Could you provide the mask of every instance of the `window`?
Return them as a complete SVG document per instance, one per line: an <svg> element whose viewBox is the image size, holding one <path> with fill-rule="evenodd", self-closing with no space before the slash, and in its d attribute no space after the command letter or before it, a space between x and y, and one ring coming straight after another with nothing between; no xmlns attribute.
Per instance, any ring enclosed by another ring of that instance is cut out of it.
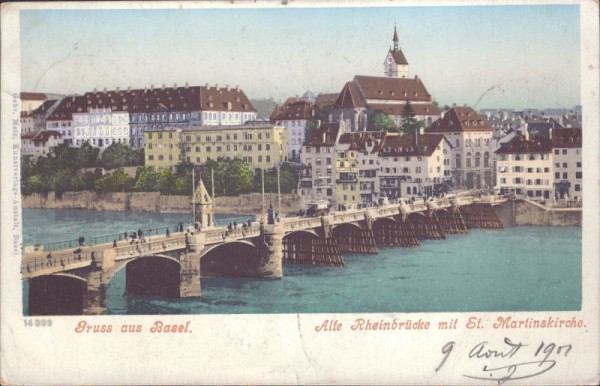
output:
<svg viewBox="0 0 600 386"><path fill-rule="evenodd" d="M566 155L567 153L567 149L563 149L562 152L563 155Z"/></svg>
<svg viewBox="0 0 600 386"><path fill-rule="evenodd" d="M563 179L568 179L568 173L567 172L563 172Z"/></svg>
<svg viewBox="0 0 600 386"><path fill-rule="evenodd" d="M555 155L559 155L560 153L561 152L557 149L555 149L554 153Z"/></svg>
<svg viewBox="0 0 600 386"><path fill-rule="evenodd" d="M566 163L564 163L562 164L563 168L567 168L568 166L568 164Z"/></svg>
<svg viewBox="0 0 600 386"><path fill-rule="evenodd" d="M577 179L581 179L582 177L582 172L576 172L576 177Z"/></svg>
<svg viewBox="0 0 600 386"><path fill-rule="evenodd" d="M521 158L519 154L515 154L514 156L514 160L518 161L522 159Z"/></svg>
<svg viewBox="0 0 600 386"><path fill-rule="evenodd" d="M489 167L489 152L485 152L484 155L484 167L487 168Z"/></svg>
<svg viewBox="0 0 600 386"><path fill-rule="evenodd" d="M560 172L555 172L555 179L559 179L560 177Z"/></svg>
<svg viewBox="0 0 600 386"><path fill-rule="evenodd" d="M574 190L577 191L581 191L581 186L579 184L575 184L574 186Z"/></svg>
<svg viewBox="0 0 600 386"><path fill-rule="evenodd" d="M577 162L576 164L577 168L581 168L582 167L582 163L581 162Z"/></svg>
<svg viewBox="0 0 600 386"><path fill-rule="evenodd" d="M455 160L456 164L456 168L460 168L462 167L461 164L461 158L460 154L456 154L456 162Z"/></svg>

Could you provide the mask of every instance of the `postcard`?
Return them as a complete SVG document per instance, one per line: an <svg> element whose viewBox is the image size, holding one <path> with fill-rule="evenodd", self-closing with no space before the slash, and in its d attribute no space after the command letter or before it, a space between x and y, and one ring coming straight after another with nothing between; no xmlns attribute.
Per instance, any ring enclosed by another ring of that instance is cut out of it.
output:
<svg viewBox="0 0 600 386"><path fill-rule="evenodd" d="M2 5L1 378L3 384L593 384L600 382L599 273L599 8L596 0L513 3L492 1L368 2L335 1L10 3Z"/></svg>

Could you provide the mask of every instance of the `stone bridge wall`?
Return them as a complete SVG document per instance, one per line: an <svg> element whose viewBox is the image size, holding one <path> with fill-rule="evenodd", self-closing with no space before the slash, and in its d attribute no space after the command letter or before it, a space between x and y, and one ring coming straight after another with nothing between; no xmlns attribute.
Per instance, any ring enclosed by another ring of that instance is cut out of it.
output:
<svg viewBox="0 0 600 386"><path fill-rule="evenodd" d="M504 226L525 225L554 226L574 226L581 225L582 219L582 211L553 209L555 210L545 210L533 204L523 200L514 200L495 207L497 214Z"/></svg>
<svg viewBox="0 0 600 386"><path fill-rule="evenodd" d="M83 191L79 192L65 192L60 199L52 191L45 197L39 194L34 194L22 197L22 208L71 209L84 209L118 211L125 211L170 212L189 212L191 207L190 198L186 196L162 195L158 192L142 192L126 193L118 192L101 194L90 191ZM215 205L218 212L223 213L255 214L260 212L262 208L261 194L253 193L236 197L217 197ZM296 194L282 194L282 212L298 211L300 207L300 200ZM275 208L277 204L276 195L272 195L273 205Z"/></svg>

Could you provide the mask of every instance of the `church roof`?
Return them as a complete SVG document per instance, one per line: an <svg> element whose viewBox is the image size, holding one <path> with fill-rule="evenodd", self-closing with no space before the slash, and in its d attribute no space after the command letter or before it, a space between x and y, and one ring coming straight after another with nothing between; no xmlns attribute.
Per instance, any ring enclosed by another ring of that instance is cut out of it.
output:
<svg viewBox="0 0 600 386"><path fill-rule="evenodd" d="M194 203L204 205L212 204L213 203L212 199L209 195L207 190L201 178L200 178L197 186L195 189L192 199Z"/></svg>
<svg viewBox="0 0 600 386"><path fill-rule="evenodd" d="M389 51L395 63L399 65L408 65L407 59L405 57L403 53L400 49L396 50L398 51L392 50Z"/></svg>
<svg viewBox="0 0 600 386"><path fill-rule="evenodd" d="M385 77L363 76L356 75L353 82L358 86L366 99L394 100L403 101L410 100L411 102L415 101L422 102L432 102L431 96L419 78L399 78Z"/></svg>
<svg viewBox="0 0 600 386"><path fill-rule="evenodd" d="M397 32L397 29L395 25L394 27L394 31L393 40L394 42L398 42L399 40Z"/></svg>
<svg viewBox="0 0 600 386"><path fill-rule="evenodd" d="M411 107L415 116L439 116L441 112L438 107L433 104L411 104ZM369 107L375 111L380 111L388 115L402 115L406 104L370 104Z"/></svg>
<svg viewBox="0 0 600 386"><path fill-rule="evenodd" d="M347 82L334 103L333 108L348 108L367 107L359 92L354 82Z"/></svg>

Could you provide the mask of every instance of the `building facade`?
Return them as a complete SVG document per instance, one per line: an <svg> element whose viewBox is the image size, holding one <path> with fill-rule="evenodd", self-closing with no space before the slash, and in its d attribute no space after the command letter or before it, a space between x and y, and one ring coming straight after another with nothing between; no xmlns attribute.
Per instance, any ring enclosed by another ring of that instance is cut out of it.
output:
<svg viewBox="0 0 600 386"><path fill-rule="evenodd" d="M335 194L335 184L336 172L335 168L336 156L336 151L335 146L345 128L343 122L322 123L317 130L313 138L309 139L303 146L300 154L302 167L301 168L298 192L300 196L302 206L305 207L310 202L326 200L331 205L337 205L337 200Z"/></svg>
<svg viewBox="0 0 600 386"><path fill-rule="evenodd" d="M555 199L560 200L570 199L578 201L582 200L583 181L582 172L582 132L580 128L561 128L550 131L553 150L552 154L554 169L554 175Z"/></svg>
<svg viewBox="0 0 600 386"><path fill-rule="evenodd" d="M173 167L183 162L187 162L200 165L205 163L209 160L216 160L220 158L233 158L238 157L256 169L275 167L283 162L287 162L287 132L284 127L261 123L248 123L244 125L230 126L194 126L182 128L169 127L159 130L149 130L144 132L144 140L146 144L145 157L145 165L160 169Z"/></svg>
<svg viewBox="0 0 600 386"><path fill-rule="evenodd" d="M493 146L492 142L493 132L491 126L470 107L453 107L445 113L443 117L425 129L429 133L443 134L452 146L452 152L451 163L453 176L452 180L455 189L471 189L490 188L494 187L493 170Z"/></svg>
<svg viewBox="0 0 600 386"><path fill-rule="evenodd" d="M305 135L306 127L309 121L315 117L315 111L313 105L310 101L302 99L297 101L295 98L289 98L281 107L277 106L271 116L271 122L279 126L285 127L287 131L288 141L288 159L293 162L300 162L300 152L302 145L305 141Z"/></svg>
<svg viewBox="0 0 600 386"><path fill-rule="evenodd" d="M62 136L60 132L52 130L42 130L38 131L30 132L21 136L21 155L25 157L29 157L36 159L41 156L46 156L50 154L53 148L63 143Z"/></svg>
<svg viewBox="0 0 600 386"><path fill-rule="evenodd" d="M89 92L83 95L64 98L46 120L48 129L72 131L72 136L65 134L65 140L73 140L73 146L80 146L86 141L96 147L104 147L117 142L126 143L135 148L144 147L144 131L153 130L161 130L167 127L176 127L180 128L211 125L219 127L242 124L256 119L256 111L240 87L197 86L191 87L187 86L179 87L176 84L172 87L150 88L119 90L121 89ZM74 126L74 114L78 130L73 130Z"/></svg>

